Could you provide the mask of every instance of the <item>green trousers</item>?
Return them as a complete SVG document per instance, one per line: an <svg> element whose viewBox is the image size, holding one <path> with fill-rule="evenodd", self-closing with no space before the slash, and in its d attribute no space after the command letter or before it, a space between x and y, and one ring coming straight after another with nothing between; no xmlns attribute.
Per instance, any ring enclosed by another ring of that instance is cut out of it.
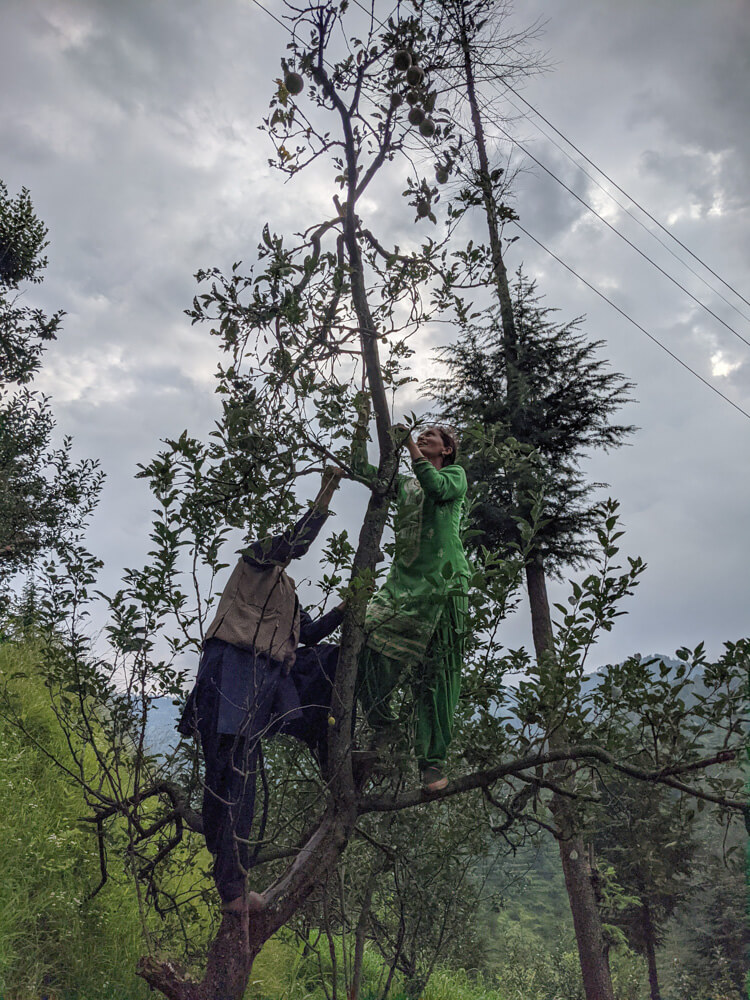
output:
<svg viewBox="0 0 750 1000"><path fill-rule="evenodd" d="M441 766L445 761L453 730L453 719L460 692L462 656L455 634L447 620L444 626L439 626L429 646L423 663L408 667L403 663L375 651L366 646L362 650L358 669L357 692L365 717L372 728L376 730L392 727L398 722L392 711L391 705L393 694L406 674L412 691L413 703L412 712L402 710L402 718L412 716L415 755L421 770L430 765Z"/></svg>

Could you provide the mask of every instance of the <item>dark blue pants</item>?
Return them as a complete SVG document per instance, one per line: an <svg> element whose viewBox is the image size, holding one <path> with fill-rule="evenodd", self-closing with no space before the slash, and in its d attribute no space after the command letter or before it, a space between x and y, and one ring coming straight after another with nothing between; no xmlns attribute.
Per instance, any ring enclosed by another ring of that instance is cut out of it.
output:
<svg viewBox="0 0 750 1000"><path fill-rule="evenodd" d="M304 741L324 766L327 746L327 721L339 647L327 643L299 649L297 662L289 677L283 677L279 665L214 639L207 643L195 693L193 716L201 741L205 765L205 776L202 814L207 847L214 856L214 878L222 900L229 903L243 892L247 872L254 862L249 840L254 816L257 779L262 767L261 739L282 732ZM233 702L231 715L240 719L236 732L226 733L227 701L224 691L233 687L223 682L221 673L237 676L237 657L245 657L241 668L253 679L243 703L245 709L238 716ZM253 657L252 669L248 669L247 657Z"/></svg>

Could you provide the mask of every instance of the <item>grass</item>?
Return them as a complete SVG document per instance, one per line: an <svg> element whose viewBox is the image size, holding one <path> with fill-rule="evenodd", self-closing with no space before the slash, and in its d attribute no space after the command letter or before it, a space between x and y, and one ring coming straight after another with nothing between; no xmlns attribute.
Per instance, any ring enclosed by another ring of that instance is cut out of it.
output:
<svg viewBox="0 0 750 1000"><path fill-rule="evenodd" d="M0 686L7 687L32 741L0 715L0 993L4 1000L24 1000L45 995L66 1000L139 1000L149 995L145 985L134 976L135 963L144 948L137 904L132 886L117 882L92 900L87 899L100 877L95 837L80 821L89 811L82 795L49 760L44 751L64 761L68 752L37 672L34 649L5 642L0 648Z"/></svg>
<svg viewBox="0 0 750 1000"><path fill-rule="evenodd" d="M69 761L69 752L49 702L33 646L0 643L0 1000L145 1000L153 996L134 972L138 959L147 949L134 884L117 866L113 849L110 882L93 900L89 895L100 879L96 839L81 818L91 813L80 790L50 760ZM572 930L555 909L534 902L555 895L543 871L539 886L518 905L491 918L489 962L485 977L463 969L437 968L419 1000L582 1000L580 970ZM327 1000L323 983L332 984L332 964L327 945L303 956L301 945L287 930L269 941L256 959L245 1000ZM647 1000L644 960L623 949L610 955L617 1000ZM684 979L671 1000L740 1000L727 975L717 970L712 991ZM186 935L195 962L201 966L214 912L198 898ZM384 961L373 945L365 953L361 1000L379 999L386 972ZM185 940L169 920L163 923L151 913L150 925L166 955L185 954ZM4 691L20 714L28 736L6 720ZM181 876L188 888L202 887L193 861ZM403 983L396 976L389 1000L404 1000ZM337 946L339 974L342 966L340 941ZM338 996L346 996L345 985L340 979ZM209 855L197 858L204 868Z"/></svg>

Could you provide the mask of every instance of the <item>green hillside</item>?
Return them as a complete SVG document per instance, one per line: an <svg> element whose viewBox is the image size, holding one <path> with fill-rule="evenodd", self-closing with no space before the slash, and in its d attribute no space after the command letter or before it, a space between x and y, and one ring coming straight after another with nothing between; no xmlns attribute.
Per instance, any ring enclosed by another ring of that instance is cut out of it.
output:
<svg viewBox="0 0 750 1000"><path fill-rule="evenodd" d="M96 839L84 818L91 812L75 782L51 758L66 763L66 746L47 697L34 646L7 642L0 646L0 995L6 1000L146 1000L149 988L134 974L139 956L156 947L181 956L189 967L192 949L201 950L216 910L199 897L181 923L151 914L146 924L141 920L137 887L112 857L107 884L91 899L101 877ZM484 893L475 913L471 949L449 967L437 960L423 1000L576 1000L583 996L572 922L553 839L545 835L526 843L488 870L482 857L476 860L477 876L484 880ZM734 829L735 860L725 863L709 817L701 828L703 847L695 869L696 890L672 923L658 959L664 974L663 1000L742 1000L731 984L732 964L743 960L742 916L745 900L741 860L744 836ZM255 965L247 996L253 1000L329 1000L345 996L344 961L337 928L331 944L318 926L303 940L290 929L268 942ZM617 1000L648 1000L644 961L621 945L610 953ZM381 1000L388 965L371 941L366 948L361 998ZM396 973L388 996L393 1000L404 996L404 982ZM702 938L715 950L701 952Z"/></svg>

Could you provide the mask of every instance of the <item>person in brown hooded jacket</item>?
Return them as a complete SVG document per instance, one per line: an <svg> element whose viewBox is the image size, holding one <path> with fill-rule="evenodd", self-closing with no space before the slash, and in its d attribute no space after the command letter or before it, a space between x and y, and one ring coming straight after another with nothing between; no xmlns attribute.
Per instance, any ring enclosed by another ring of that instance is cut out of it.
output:
<svg viewBox="0 0 750 1000"><path fill-rule="evenodd" d="M343 474L336 468L325 470L317 498L294 527L277 536L254 541L243 552L223 592L215 616L205 634L204 647L197 676L177 728L185 736L198 735L202 746L205 771L202 813L206 843L214 858L214 877L225 911L263 907L261 895L247 892L245 879L258 851L251 855L249 837L254 813L256 780L262 764L261 738L285 731L305 741L321 757L325 747L325 725L339 647L319 644L336 629L343 618L343 603L316 621L299 605L294 581L285 571L290 561L305 554L329 515L329 504ZM295 667L300 642L308 647Z"/></svg>

